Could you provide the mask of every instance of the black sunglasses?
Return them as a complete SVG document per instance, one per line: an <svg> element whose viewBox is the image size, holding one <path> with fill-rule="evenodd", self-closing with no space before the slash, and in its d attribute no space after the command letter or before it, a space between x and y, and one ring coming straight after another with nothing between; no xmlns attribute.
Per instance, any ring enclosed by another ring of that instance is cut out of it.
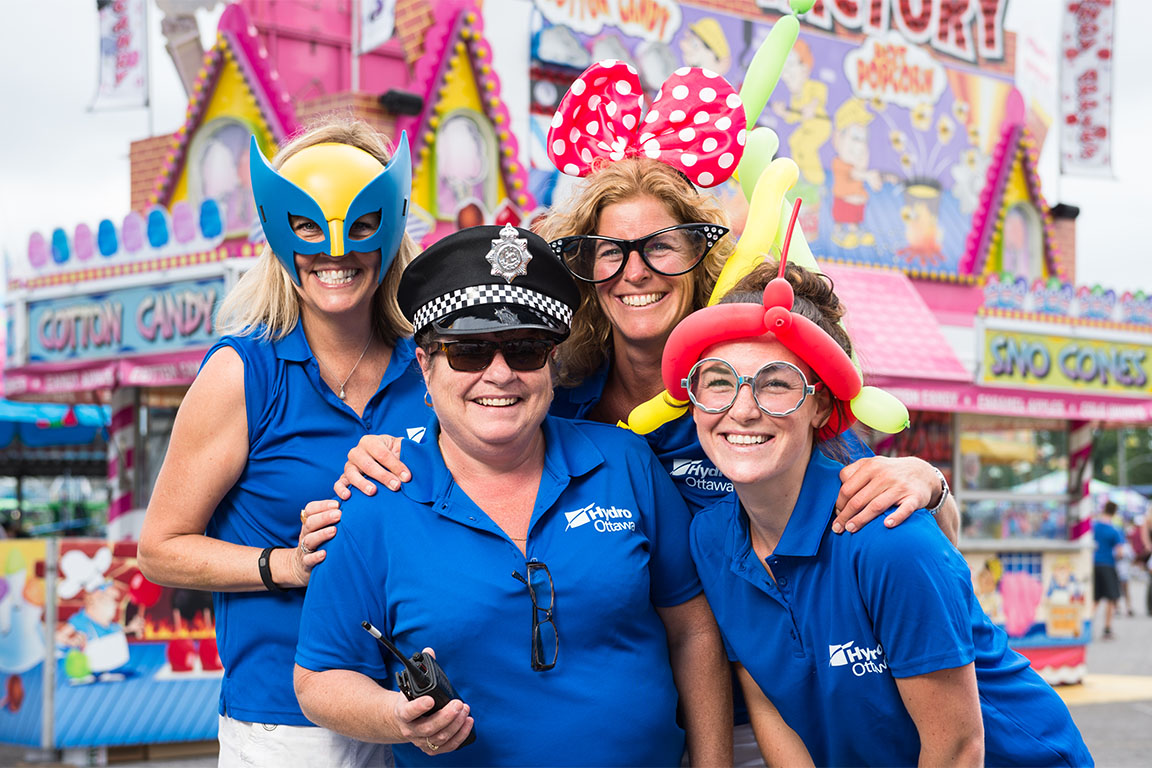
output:
<svg viewBox="0 0 1152 768"><path fill-rule="evenodd" d="M546 363L549 355L556 346L556 342L552 340L536 339L515 339L506 341L468 340L439 342L439 347L432 351L442 351L446 356L449 366L454 370L464 372L479 372L485 370L492 362L497 351L501 353L506 364L514 371L533 371L541 369Z"/></svg>
<svg viewBox="0 0 1152 768"><path fill-rule="evenodd" d="M664 276L677 276L692 271L730 230L722 225L703 223L688 223L665 228L635 240L629 240L593 235L577 235L560 238L550 243L554 252L574 276L586 282L599 283L613 279L622 272L631 253L636 251L649 269Z"/></svg>
<svg viewBox="0 0 1152 768"><path fill-rule="evenodd" d="M534 671L546 671L555 667L558 656L558 632L554 621L553 610L555 598L553 583L549 570L543 562L527 562L527 578L513 570L512 576L527 586L533 607L532 620L531 666ZM541 603L541 597L546 597L546 602Z"/></svg>

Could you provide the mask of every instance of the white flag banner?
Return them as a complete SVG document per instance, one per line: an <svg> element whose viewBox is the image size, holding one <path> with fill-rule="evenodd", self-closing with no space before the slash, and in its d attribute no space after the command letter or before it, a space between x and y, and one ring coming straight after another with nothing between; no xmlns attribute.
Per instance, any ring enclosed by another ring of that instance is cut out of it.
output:
<svg viewBox="0 0 1152 768"><path fill-rule="evenodd" d="M1114 0L1063 0L1063 17L1060 88L1061 146L1061 169L1063 173L1098 176L1112 176L1112 61L1114 21Z"/></svg>
<svg viewBox="0 0 1152 768"><path fill-rule="evenodd" d="M148 105L148 77L146 11L146 0L97 0L100 34L99 67L99 80L97 94L91 109L143 107Z"/></svg>
<svg viewBox="0 0 1152 768"><path fill-rule="evenodd" d="M395 0L360 0L360 36L359 53L364 54L369 53L385 43L392 37L394 29L395 5Z"/></svg>

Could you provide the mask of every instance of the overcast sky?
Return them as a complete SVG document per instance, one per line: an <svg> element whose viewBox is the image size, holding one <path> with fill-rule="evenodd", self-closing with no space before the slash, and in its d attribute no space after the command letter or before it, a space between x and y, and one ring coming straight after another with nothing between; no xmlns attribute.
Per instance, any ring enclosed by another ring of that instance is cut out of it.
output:
<svg viewBox="0 0 1152 768"><path fill-rule="evenodd" d="M129 141L174 131L183 122L186 98L159 34L159 12L152 9L152 109L88 112L96 88L97 34L95 3L83 0L37 0L3 3L4 24L0 26L0 100L5 107L0 126L0 246L15 259L24 259L30 232L48 233L59 225L70 231L81 221L93 226L104 217L119 220L127 211L129 200ZM1152 89L1147 85L1152 68L1152 47L1144 39L1152 26L1152 1L1130 0L1117 3L1114 82L1114 179L1066 177L1058 174L1055 133L1050 136L1041 159L1042 188L1049 203L1063 202L1079 206L1077 283L1152 293L1152 261L1146 232L1135 224L1150 217L1148 188L1152 183L1152 155L1146 135L1152 122ZM1008 26L1014 29L1022 19L1056 52L1059 48L1060 0L1008 0ZM214 37L216 13L201 15L201 32L208 44Z"/></svg>

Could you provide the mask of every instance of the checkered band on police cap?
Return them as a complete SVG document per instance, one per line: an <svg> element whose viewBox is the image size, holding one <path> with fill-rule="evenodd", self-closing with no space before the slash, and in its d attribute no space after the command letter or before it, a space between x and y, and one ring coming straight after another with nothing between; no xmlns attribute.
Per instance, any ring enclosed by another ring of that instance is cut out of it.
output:
<svg viewBox="0 0 1152 768"><path fill-rule="evenodd" d="M460 230L441 239L428 248L405 269L397 293L398 304L417 332L433 324L452 333L484 332L525 328L538 328L566 336L581 296L571 274L542 238L528 230L509 226L484 225Z"/></svg>
<svg viewBox="0 0 1152 768"><path fill-rule="evenodd" d="M573 311L571 307L554 298L529 289L511 285L494 285L470 286L433 299L415 312L413 326L418 329L461 309L474 306L497 304L509 304L528 307L551 317L564 326L570 326Z"/></svg>

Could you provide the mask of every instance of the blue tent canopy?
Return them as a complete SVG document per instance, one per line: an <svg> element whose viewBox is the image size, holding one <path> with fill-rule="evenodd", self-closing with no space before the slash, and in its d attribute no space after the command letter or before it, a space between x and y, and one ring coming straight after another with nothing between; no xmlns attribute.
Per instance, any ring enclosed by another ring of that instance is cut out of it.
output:
<svg viewBox="0 0 1152 768"><path fill-rule="evenodd" d="M84 405L72 406L48 403L28 403L0 400L0 448L8 447L17 437L24 446L39 447L84 445L92 442L101 431L107 428L110 418L110 410L107 406Z"/></svg>

